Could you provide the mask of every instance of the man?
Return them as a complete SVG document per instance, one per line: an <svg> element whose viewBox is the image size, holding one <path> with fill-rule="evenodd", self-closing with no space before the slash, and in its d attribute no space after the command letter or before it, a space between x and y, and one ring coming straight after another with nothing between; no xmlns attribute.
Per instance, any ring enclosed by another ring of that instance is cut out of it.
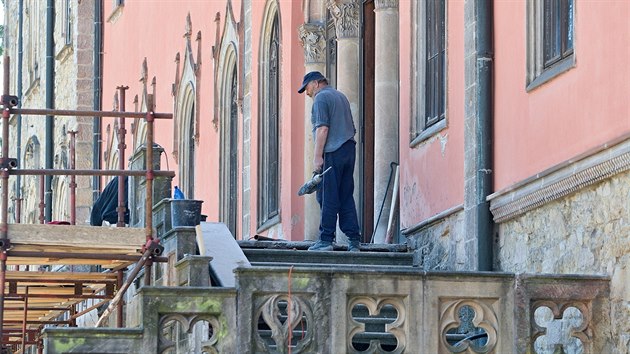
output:
<svg viewBox="0 0 630 354"><path fill-rule="evenodd" d="M312 109L311 120L315 143L313 161L314 171L318 173L329 167L333 167L324 175L317 191L317 200L320 204L321 214L319 233L319 240L308 250L315 251L332 251L338 217L340 230L345 233L349 240L348 250L352 252L359 252L360 232L355 203L353 196L354 184L353 176L356 153L355 130L349 102L344 94L328 85L327 79L319 72L315 71L306 74L298 93L304 92L314 100Z"/></svg>

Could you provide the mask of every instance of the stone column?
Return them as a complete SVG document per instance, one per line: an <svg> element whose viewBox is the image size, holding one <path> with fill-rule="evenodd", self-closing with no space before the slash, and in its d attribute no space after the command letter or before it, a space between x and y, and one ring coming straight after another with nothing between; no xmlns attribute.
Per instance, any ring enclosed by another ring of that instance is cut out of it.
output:
<svg viewBox="0 0 630 354"><path fill-rule="evenodd" d="M360 73L359 68L359 51L360 47L359 30L359 15L361 8L362 1L358 0L328 0L327 6L333 19L335 26L337 38L337 89L344 93L349 100L353 117L355 127L357 131L355 138L357 142L357 162L355 166L354 178L355 186L354 196L357 207L357 212L360 220L362 217L362 205L361 201L362 181L361 175L362 147L361 143L362 139L361 125L359 121L359 99L360 95L359 78ZM344 240L337 236L337 243ZM338 230L338 235L343 234Z"/></svg>
<svg viewBox="0 0 630 354"><path fill-rule="evenodd" d="M374 152L374 224L379 223L374 239L374 243L384 243L392 198L393 178L388 193L387 186L391 171L390 163L399 161L398 151L399 143L399 101L399 29L398 0L375 0L375 94L374 117L375 121ZM384 199L383 210L379 221L380 206Z"/></svg>
<svg viewBox="0 0 630 354"><path fill-rule="evenodd" d="M305 73L312 71L319 71L325 74L326 64L326 44L324 27L316 24L307 23L302 25L298 28L299 40L304 48L305 60ZM304 182L312 177L313 167L312 163L314 146L311 121L311 110L313 101L304 94L305 101L304 148ZM318 238L320 215L320 208L317 202L314 194L304 196L305 200L304 215L304 230L305 240L315 240Z"/></svg>

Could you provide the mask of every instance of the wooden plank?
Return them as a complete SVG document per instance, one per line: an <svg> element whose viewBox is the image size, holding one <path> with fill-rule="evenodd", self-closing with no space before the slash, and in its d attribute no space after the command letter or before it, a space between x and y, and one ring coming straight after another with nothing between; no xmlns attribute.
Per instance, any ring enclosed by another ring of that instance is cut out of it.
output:
<svg viewBox="0 0 630 354"><path fill-rule="evenodd" d="M105 248L112 249L123 248L127 249L133 247L139 248L145 244L145 230L140 228L115 228L71 225L53 225L31 224L8 224L8 237L12 244L22 244L59 245L76 246L85 245L94 249Z"/></svg>
<svg viewBox="0 0 630 354"><path fill-rule="evenodd" d="M127 255L141 255L138 251L140 247L131 246L125 248L123 244L117 248L102 248L85 245L53 245L31 244L15 244L11 241L13 246L11 250L14 251L47 252L79 253L86 253L109 254L118 255L116 254Z"/></svg>
<svg viewBox="0 0 630 354"><path fill-rule="evenodd" d="M33 265L99 265L106 268L115 268L119 266L127 266L135 263L135 262L124 260L106 260L86 259L70 258L56 259L41 257L7 257L7 265L22 265L26 264Z"/></svg>
<svg viewBox="0 0 630 354"><path fill-rule="evenodd" d="M33 279L38 281L53 280L67 280L72 281L81 280L98 281L117 280L117 273L78 272L54 272L32 271L6 271L6 280L9 281L15 279Z"/></svg>

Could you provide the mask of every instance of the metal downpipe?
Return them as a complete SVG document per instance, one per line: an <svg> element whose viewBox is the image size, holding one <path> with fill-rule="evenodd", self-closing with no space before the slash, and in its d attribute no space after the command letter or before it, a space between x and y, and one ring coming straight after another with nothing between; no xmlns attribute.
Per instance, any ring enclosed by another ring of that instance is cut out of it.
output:
<svg viewBox="0 0 630 354"><path fill-rule="evenodd" d="M18 44L17 71L17 84L18 108L22 108L22 92L23 88L22 84L23 52L23 0L18 0ZM17 175L15 187L16 205L16 213L15 218L16 223L21 223L21 204L22 200L21 185L21 177ZM17 153L18 165L20 164L22 151L21 145L22 145L22 114L17 114L16 127L17 131L16 137Z"/></svg>
<svg viewBox="0 0 630 354"><path fill-rule="evenodd" d="M55 77L54 72L55 68L54 47L54 30L55 4L55 0L47 0L46 45L46 108L50 109L54 108L54 83ZM54 116L47 114L45 126L45 168L49 169L53 169L54 153ZM52 221L52 176L46 176L45 181L45 221Z"/></svg>
<svg viewBox="0 0 630 354"><path fill-rule="evenodd" d="M494 223L489 208L487 197L492 191L493 172L492 151L493 145L492 141L493 103L493 1L478 0L475 2L477 15L476 28L477 48L476 52L477 98L477 128L478 156L476 169L477 181L476 209L478 244L478 271L493 271L493 241Z"/></svg>
<svg viewBox="0 0 630 354"><path fill-rule="evenodd" d="M102 75L102 53L103 37L102 33L103 21L102 9L103 1L97 0L94 3L94 36L93 59L93 110L97 111L101 109ZM101 150L101 117L94 117L93 124L93 134L92 143L93 147L92 164L94 170L99 170L101 166L100 160ZM95 175L92 179L93 201L96 201L100 193L100 177Z"/></svg>

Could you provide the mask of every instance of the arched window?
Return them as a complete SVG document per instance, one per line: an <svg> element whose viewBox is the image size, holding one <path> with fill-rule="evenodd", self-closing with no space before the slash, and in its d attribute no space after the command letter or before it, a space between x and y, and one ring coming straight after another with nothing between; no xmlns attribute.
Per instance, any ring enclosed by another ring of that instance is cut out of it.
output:
<svg viewBox="0 0 630 354"><path fill-rule="evenodd" d="M195 94L192 84L188 84L185 90L184 98L180 107L179 145L179 180L180 188L188 199L194 199L195 153Z"/></svg>
<svg viewBox="0 0 630 354"><path fill-rule="evenodd" d="M279 131L280 105L280 40L279 17L276 5L268 8L267 19L264 30L261 66L261 114L259 124L259 163L258 222L259 229L263 229L274 224L279 221L280 177L280 154Z"/></svg>
<svg viewBox="0 0 630 354"><path fill-rule="evenodd" d="M22 222L32 224L39 222L39 204L41 200L39 191L40 187L40 180L39 176L24 176L21 193L23 198L22 213ZM37 169L41 168L40 151L41 149L40 144L36 136L32 136L27 142L24 152L23 165L25 169Z"/></svg>

